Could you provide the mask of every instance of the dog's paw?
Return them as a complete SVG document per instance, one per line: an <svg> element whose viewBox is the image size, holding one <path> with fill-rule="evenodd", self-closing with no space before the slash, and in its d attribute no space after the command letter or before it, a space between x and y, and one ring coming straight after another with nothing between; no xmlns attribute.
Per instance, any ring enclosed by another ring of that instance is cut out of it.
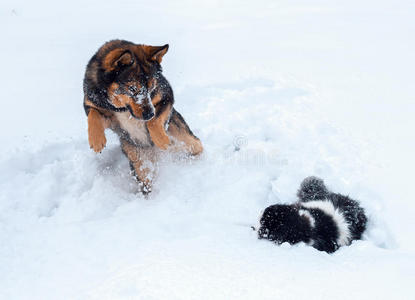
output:
<svg viewBox="0 0 415 300"><path fill-rule="evenodd" d="M191 144L189 148L190 148L190 151L191 155L195 156L201 154L203 151L203 146L200 140L197 140Z"/></svg>
<svg viewBox="0 0 415 300"><path fill-rule="evenodd" d="M106 138L104 132L100 133L94 132L96 133L90 133L88 138L90 147L92 149L97 153L101 152L106 145Z"/></svg>
<svg viewBox="0 0 415 300"><path fill-rule="evenodd" d="M137 178L136 178L138 182L139 192L146 197L152 192L152 181L147 178L143 181L141 181Z"/></svg>

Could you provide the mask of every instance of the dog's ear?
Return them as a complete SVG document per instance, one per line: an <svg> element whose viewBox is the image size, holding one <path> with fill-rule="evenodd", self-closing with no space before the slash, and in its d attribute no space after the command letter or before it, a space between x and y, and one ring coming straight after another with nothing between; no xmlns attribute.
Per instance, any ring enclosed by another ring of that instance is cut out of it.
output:
<svg viewBox="0 0 415 300"><path fill-rule="evenodd" d="M156 61L159 63L161 63L163 56L167 53L169 46L167 43L166 45L162 46L145 46L145 50L151 61Z"/></svg>
<svg viewBox="0 0 415 300"><path fill-rule="evenodd" d="M134 63L134 59L133 55L130 50L120 49L114 49L108 53L104 60L104 68L110 71L121 68L121 67L128 66Z"/></svg>
<svg viewBox="0 0 415 300"><path fill-rule="evenodd" d="M129 50L125 50L120 56L114 63L117 67L127 66L133 64L134 62L133 56L131 52Z"/></svg>

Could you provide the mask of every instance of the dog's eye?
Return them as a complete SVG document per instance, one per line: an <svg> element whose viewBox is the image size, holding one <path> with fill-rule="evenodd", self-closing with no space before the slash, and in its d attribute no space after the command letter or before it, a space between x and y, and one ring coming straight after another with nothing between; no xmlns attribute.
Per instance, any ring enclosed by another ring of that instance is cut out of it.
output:
<svg viewBox="0 0 415 300"><path fill-rule="evenodd" d="M136 93L137 91L137 90L136 86L129 86L128 88L131 93Z"/></svg>

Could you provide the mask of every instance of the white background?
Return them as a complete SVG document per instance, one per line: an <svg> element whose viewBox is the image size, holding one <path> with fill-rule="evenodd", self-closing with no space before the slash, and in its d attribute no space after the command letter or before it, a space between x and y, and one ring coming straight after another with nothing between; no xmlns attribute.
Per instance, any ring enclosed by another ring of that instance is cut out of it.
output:
<svg viewBox="0 0 415 300"><path fill-rule="evenodd" d="M371 298L412 298L411 284L414 280L414 201L412 193L415 143L414 128L415 100L413 83L415 64L415 4L411 1L143 1L76 1L71 2L21 1L3 1L0 5L1 104L0 235L0 297L7 299L129 298L144 299L228 299ZM175 90L176 106L205 145L205 156L191 162L162 162L154 193L147 201L135 193L135 186L115 136L107 131L108 145L101 155L96 155L88 148L82 89L83 74L88 60L103 42L116 38L154 45L171 44L163 61L164 73ZM333 190L360 200L371 220L364 239L331 255L301 245L279 247L258 239L250 229L262 208L277 202L293 203L299 182L307 175L320 175ZM234 151L235 143L242 146L240 151Z"/></svg>

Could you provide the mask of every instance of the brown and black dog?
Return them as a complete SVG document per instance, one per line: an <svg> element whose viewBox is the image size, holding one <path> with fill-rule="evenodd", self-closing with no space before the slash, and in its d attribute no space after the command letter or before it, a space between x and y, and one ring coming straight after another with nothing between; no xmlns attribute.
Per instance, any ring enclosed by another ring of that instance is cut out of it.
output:
<svg viewBox="0 0 415 300"><path fill-rule="evenodd" d="M173 108L174 100L172 88L162 73L161 62L168 49L169 45L159 46L152 46L136 44L121 40L114 40L104 44L90 60L87 66L83 85L84 95L84 107L88 120L88 136L90 147L96 152L101 152L106 144L105 129L110 128L118 134L123 152L129 160L133 172L140 184L143 193L150 193L154 171L153 165L157 160L157 148L165 150L170 146L177 151L185 151L191 155L197 155L203 151L202 143L192 132L181 115Z"/></svg>

